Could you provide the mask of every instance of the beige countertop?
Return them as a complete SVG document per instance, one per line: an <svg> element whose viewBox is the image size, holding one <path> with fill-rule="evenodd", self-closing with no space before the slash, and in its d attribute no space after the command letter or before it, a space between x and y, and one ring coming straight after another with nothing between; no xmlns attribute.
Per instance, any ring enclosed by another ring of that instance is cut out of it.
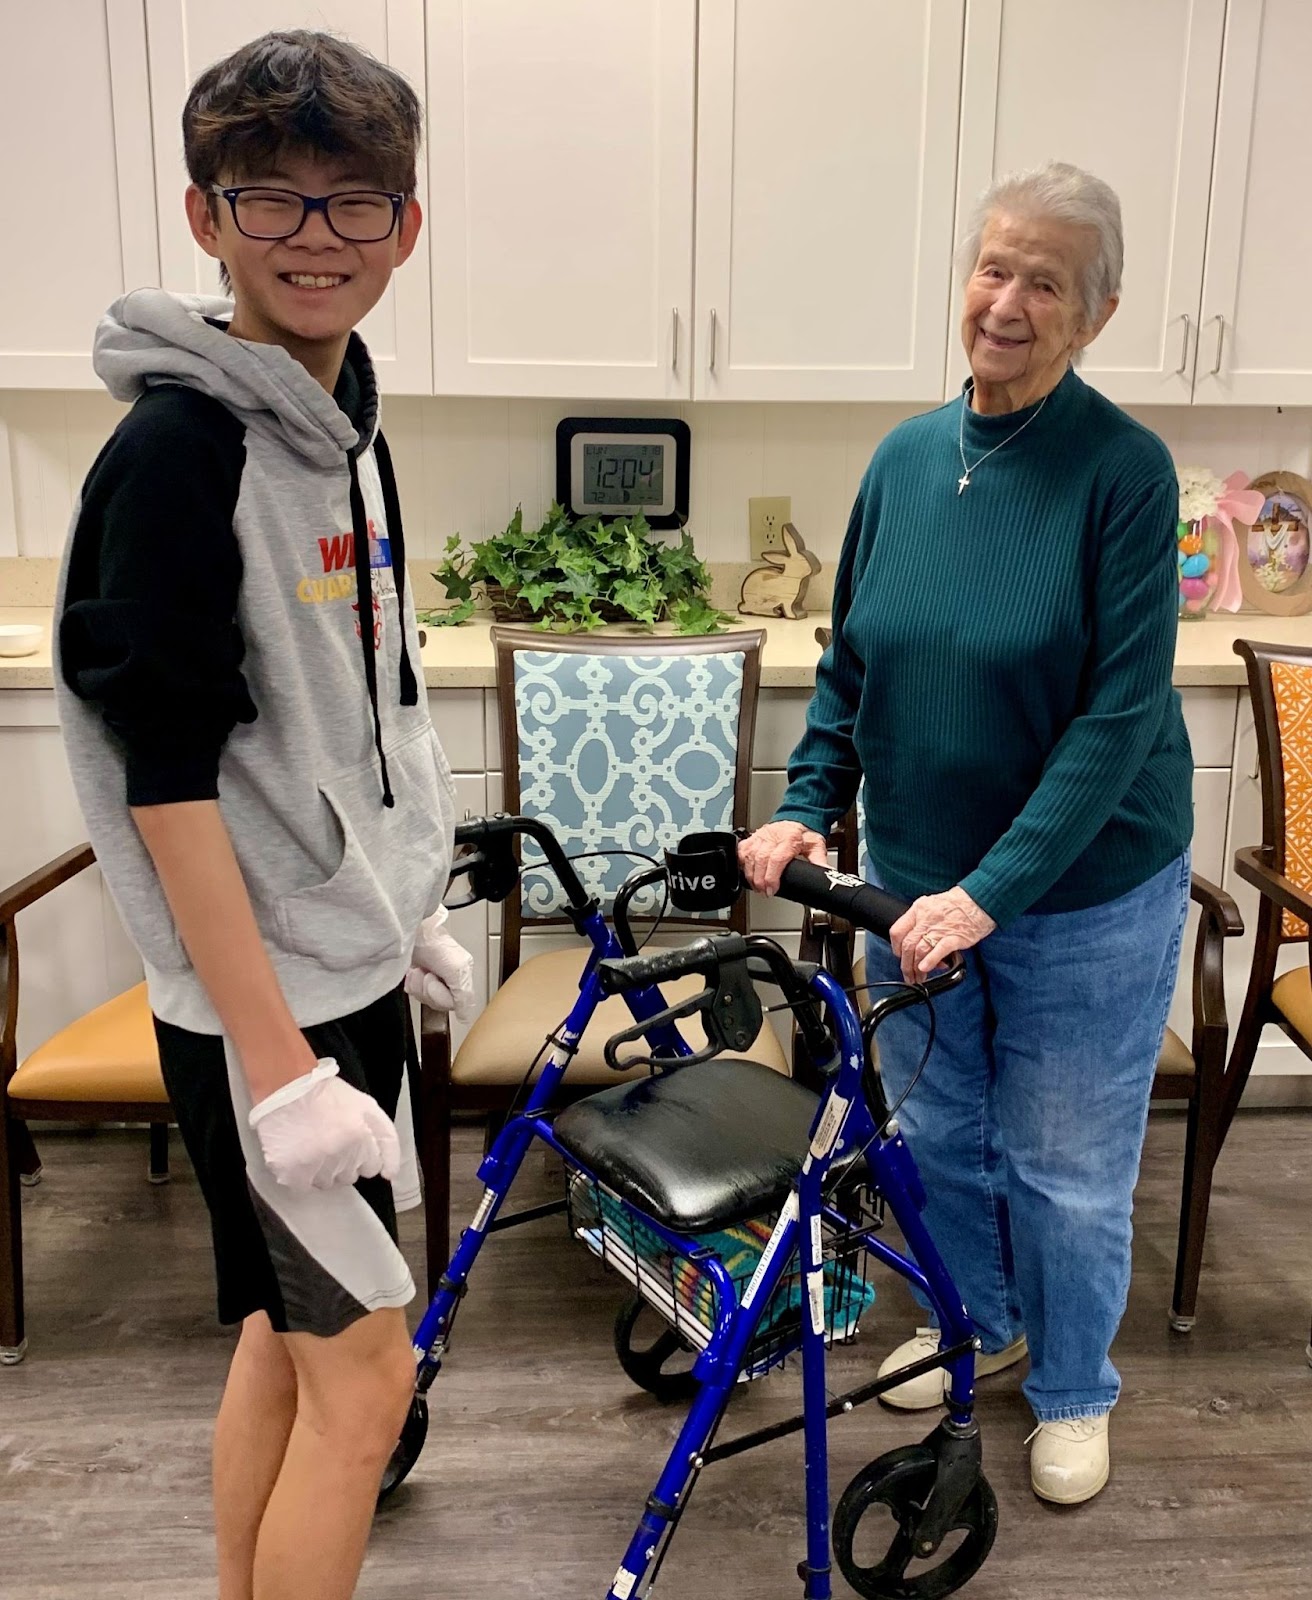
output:
<svg viewBox="0 0 1312 1600"><path fill-rule="evenodd" d="M1179 624L1173 682L1179 687L1241 685L1246 680L1243 664L1232 649L1234 639L1246 637L1278 644L1312 646L1312 616L1289 619L1253 613L1219 615ZM429 628L422 655L425 682L431 689L489 687L495 682L488 620L475 619L456 628ZM815 613L801 621L743 617L742 627L763 627L766 634L762 660L763 688L806 688L813 685L819 652L814 636L816 626L829 623L827 613ZM0 689L49 689L52 684L50 645L51 608L38 606L0 608L0 623L37 622L46 630L39 651L24 657L0 657ZM638 647L644 635L636 629L607 628L607 634L630 633ZM549 648L551 635L543 634L544 648Z"/></svg>

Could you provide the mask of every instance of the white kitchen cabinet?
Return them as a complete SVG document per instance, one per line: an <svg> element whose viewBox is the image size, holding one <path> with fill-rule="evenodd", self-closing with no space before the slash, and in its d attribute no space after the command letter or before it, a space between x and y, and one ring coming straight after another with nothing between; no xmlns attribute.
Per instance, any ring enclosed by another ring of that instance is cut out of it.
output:
<svg viewBox="0 0 1312 1600"><path fill-rule="evenodd" d="M897 5L835 0L819 8L798 0L700 0L698 57L697 296L694 398L932 402L941 396L950 282L963 0L901 0Z"/></svg>
<svg viewBox="0 0 1312 1600"><path fill-rule="evenodd" d="M695 0L577 0L546 6L538 0L430 0L427 7L434 374L436 393L639 399L688 396L691 355L693 147L696 59Z"/></svg>
<svg viewBox="0 0 1312 1600"><path fill-rule="evenodd" d="M963 76L957 240L965 235L975 203L994 178L1056 159L1084 167L1109 183L1121 200L1125 241L1124 289L1119 308L1085 357L1081 376L1118 403L1190 403L1194 373L1225 0L1103 0L1095 7L1050 0L970 0ZM956 394L968 371L958 332L962 294L954 288L948 395Z"/></svg>
<svg viewBox="0 0 1312 1600"><path fill-rule="evenodd" d="M220 7L203 0L146 0L151 110L163 286L183 293L220 294L217 264L196 247L187 224L183 199L188 180L182 148L181 115L190 84L207 66L263 33L276 29L315 28L340 33L401 72L424 99L424 0L228 0ZM392 393L429 394L432 384L428 244L426 227L410 260L398 270L385 296L360 326L384 389ZM421 149L417 191L421 201L426 191L424 153Z"/></svg>
<svg viewBox="0 0 1312 1600"><path fill-rule="evenodd" d="M1312 304L1307 291L1306 256L1312 244L1312 218L1305 201L1312 178L1312 145L1281 104L1277 84L1305 82L1312 70L1312 6L1305 0L1230 0L1221 80L1195 399L1196 404L1312 404Z"/></svg>
<svg viewBox="0 0 1312 1600"><path fill-rule="evenodd" d="M43 0L43 4L7 8L0 60L0 146L7 151L4 293L0 298L0 386L14 388L99 388L89 358L95 325L109 304L128 289L158 281L145 33L140 6L131 0Z"/></svg>

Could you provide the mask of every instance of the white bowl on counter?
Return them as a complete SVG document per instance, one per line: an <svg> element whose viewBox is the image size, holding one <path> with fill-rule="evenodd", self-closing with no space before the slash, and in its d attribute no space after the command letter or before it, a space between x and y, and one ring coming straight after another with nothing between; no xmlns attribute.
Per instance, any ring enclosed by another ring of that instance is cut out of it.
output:
<svg viewBox="0 0 1312 1600"><path fill-rule="evenodd" d="M44 638L44 628L39 624L0 624L0 656L15 657L29 655L38 651Z"/></svg>

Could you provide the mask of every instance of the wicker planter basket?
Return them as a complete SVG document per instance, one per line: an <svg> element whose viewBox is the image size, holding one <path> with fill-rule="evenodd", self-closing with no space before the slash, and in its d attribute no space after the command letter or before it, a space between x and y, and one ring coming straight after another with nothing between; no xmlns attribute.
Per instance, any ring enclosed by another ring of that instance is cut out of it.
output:
<svg viewBox="0 0 1312 1600"><path fill-rule="evenodd" d="M485 592L495 620L500 622L531 623L539 621L544 613L540 610L534 610L517 595L511 595L501 586L485 584ZM602 599L595 599L593 603L596 610L607 622L623 623L636 621L629 613L613 603Z"/></svg>

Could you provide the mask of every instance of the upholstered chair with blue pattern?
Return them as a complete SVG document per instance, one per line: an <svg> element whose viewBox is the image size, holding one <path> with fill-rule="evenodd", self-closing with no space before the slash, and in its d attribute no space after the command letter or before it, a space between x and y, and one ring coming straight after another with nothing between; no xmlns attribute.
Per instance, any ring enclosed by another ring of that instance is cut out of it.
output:
<svg viewBox="0 0 1312 1600"><path fill-rule="evenodd" d="M522 629L494 628L505 809L549 822L606 914L629 874L687 833L748 826L751 758L763 633L757 630L693 638L558 636ZM452 1112L482 1112L497 1127L549 1032L563 1020L577 991L587 950L563 914L563 894L533 842L524 840L521 887L501 907L500 985L451 1060L443 1018L424 1015L420 1146L429 1205L430 1274L445 1267L450 1163L449 1126ZM604 1040L632 1020L622 998L604 1001L566 1077L566 1088L589 1092L618 1078L603 1062ZM674 942L718 926L746 931L747 896L722 918L664 916L657 938ZM768 1022L746 1056L787 1072L787 1055ZM635 921L660 909L654 891L634 904ZM663 987L670 999L701 987L699 977ZM691 1022L684 1025L690 1042L701 1044L701 1034Z"/></svg>

